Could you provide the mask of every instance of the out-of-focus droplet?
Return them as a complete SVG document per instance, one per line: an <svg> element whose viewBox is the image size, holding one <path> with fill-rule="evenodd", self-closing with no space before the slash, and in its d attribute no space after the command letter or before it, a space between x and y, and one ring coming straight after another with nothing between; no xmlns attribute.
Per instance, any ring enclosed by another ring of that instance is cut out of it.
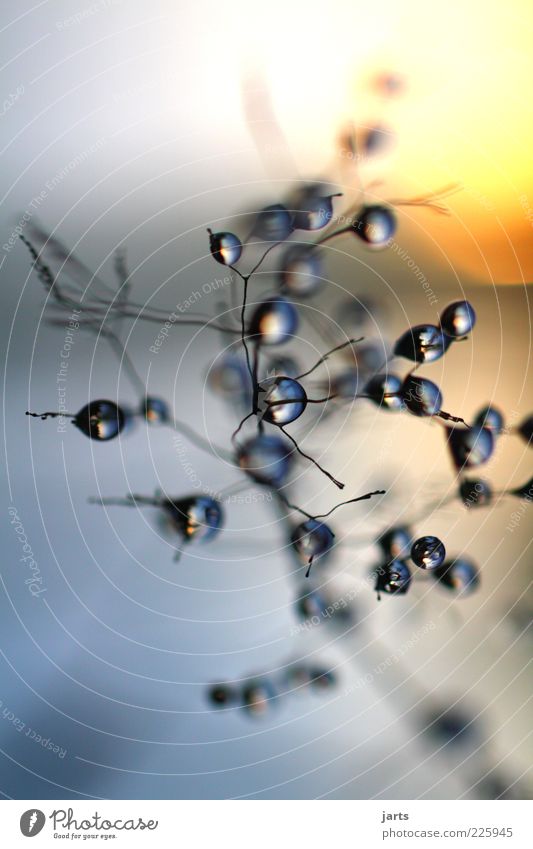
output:
<svg viewBox="0 0 533 849"><path fill-rule="evenodd" d="M529 415L520 423L517 429L518 432L525 442L532 443L533 439L533 415Z"/></svg>
<svg viewBox="0 0 533 849"><path fill-rule="evenodd" d="M250 681L246 683L242 690L242 703L243 707L249 715L255 716L259 717L265 715L275 706L278 694L272 682L265 678Z"/></svg>
<svg viewBox="0 0 533 849"><path fill-rule="evenodd" d="M237 701L237 693L234 687L225 683L221 683L211 686L208 692L208 700L213 705L220 708L229 706Z"/></svg>
<svg viewBox="0 0 533 849"><path fill-rule="evenodd" d="M350 337L365 330L375 331L377 325L382 321L385 310L383 305L379 301L367 296L355 296L342 299L335 314L337 321ZM365 340L381 348L381 363L385 358L383 340Z"/></svg>
<svg viewBox="0 0 533 849"><path fill-rule="evenodd" d="M396 136L392 130L383 126L376 125L372 127L362 129L360 132L359 146L363 155L369 157L384 154L392 149L396 141Z"/></svg>
<svg viewBox="0 0 533 849"><path fill-rule="evenodd" d="M392 71L385 71L375 75L373 82L373 86L378 94L385 97L390 97L397 96L405 92L406 82L404 77L400 73Z"/></svg>
<svg viewBox="0 0 533 849"><path fill-rule="evenodd" d="M509 494L529 502L533 500L533 478L530 478L526 483L518 487L509 490Z"/></svg>
<svg viewBox="0 0 533 849"><path fill-rule="evenodd" d="M265 369L265 376L261 380L261 382L269 378L276 377L284 377L295 378L303 371L295 359L289 356L271 356L267 361Z"/></svg>
<svg viewBox="0 0 533 849"><path fill-rule="evenodd" d="M217 394L230 400L239 399L241 402L251 396L250 377L244 360L242 357L232 353L228 353L217 359L215 363L209 371L208 378L209 387Z"/></svg>
<svg viewBox="0 0 533 849"><path fill-rule="evenodd" d="M256 308L251 318L248 331L261 345L276 345L289 341L294 335L298 327L298 314L294 305L289 301L279 296L274 296L267 299Z"/></svg>
<svg viewBox="0 0 533 849"><path fill-rule="evenodd" d="M396 375L388 373L375 375L365 386L363 391L363 395L368 397L371 401L384 410L397 411L403 409L404 404L402 394L402 380Z"/></svg>
<svg viewBox="0 0 533 849"><path fill-rule="evenodd" d="M340 372L332 377L330 385L326 383L323 391L328 392L332 395L342 400L353 401L358 393L360 381L358 370L356 367L351 367Z"/></svg>
<svg viewBox="0 0 533 849"><path fill-rule="evenodd" d="M503 415L499 409L491 405L481 408L474 421L474 424L489 429L496 435L501 433L504 429L505 424Z"/></svg>
<svg viewBox="0 0 533 849"><path fill-rule="evenodd" d="M280 242L286 240L293 231L293 219L292 215L286 207L280 204L275 204L265 208L258 213L256 220L254 224L253 234L261 240L271 242Z"/></svg>
<svg viewBox="0 0 533 849"><path fill-rule="evenodd" d="M311 590L297 599L297 609L301 617L305 619L312 619L315 617L322 617L327 606L327 601L325 596L318 590Z"/></svg>
<svg viewBox="0 0 533 849"><path fill-rule="evenodd" d="M478 507L486 506L492 502L493 493L491 487L488 482L480 479L463 479L460 484L459 492L462 503L468 508L473 507Z"/></svg>
<svg viewBox="0 0 533 849"><path fill-rule="evenodd" d="M294 225L295 229L310 231L315 231L326 227L330 222L333 216L333 198L342 196L342 193L336 193L328 195L323 195L323 189L320 187L311 186L306 188L301 192L296 204L294 215Z"/></svg>
<svg viewBox="0 0 533 849"><path fill-rule="evenodd" d="M286 692L290 693L307 687L311 682L311 676L309 667L304 664L294 664L287 669L285 675L285 682Z"/></svg>
<svg viewBox="0 0 533 849"><path fill-rule="evenodd" d="M334 535L330 528L324 523L314 519L309 519L299 524L293 531L291 537L291 543L299 558L303 564L308 564L312 559L314 563L320 558L324 558L330 551L334 544Z"/></svg>
<svg viewBox="0 0 533 849"><path fill-rule="evenodd" d="M408 528L404 526L397 526L388 530L379 537L377 542L386 558L393 560L402 559L409 556L413 541L412 536Z"/></svg>
<svg viewBox="0 0 533 849"><path fill-rule="evenodd" d="M433 577L438 581L439 585L456 594L462 596L470 595L478 589L480 579L477 567L468 559L461 557L451 561L446 561L432 573Z"/></svg>
<svg viewBox="0 0 533 849"><path fill-rule="evenodd" d="M286 482L294 461L293 450L284 440L275 435L260 434L245 442L238 450L238 461L241 468L256 482L278 488Z"/></svg>
<svg viewBox="0 0 533 849"><path fill-rule="evenodd" d="M142 400L140 408L140 412L149 424L162 424L168 422L170 417L168 404L162 399L149 396Z"/></svg>
<svg viewBox="0 0 533 849"><path fill-rule="evenodd" d="M301 245L295 244L290 246L282 258L281 269L279 273L280 287L283 292L294 297L308 297L317 292L324 282L324 274L320 250L315 245Z"/></svg>
<svg viewBox="0 0 533 849"><path fill-rule="evenodd" d="M318 667L313 666L310 670L310 681L312 688L318 691L322 691L330 689L336 685L337 679L333 670L317 666Z"/></svg>

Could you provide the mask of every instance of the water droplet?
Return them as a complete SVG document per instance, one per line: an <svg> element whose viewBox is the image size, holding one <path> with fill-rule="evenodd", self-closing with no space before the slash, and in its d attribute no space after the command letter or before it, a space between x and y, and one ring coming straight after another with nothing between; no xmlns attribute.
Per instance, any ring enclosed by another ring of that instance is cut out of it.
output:
<svg viewBox="0 0 533 849"><path fill-rule="evenodd" d="M210 250L213 257L218 263L228 266L232 266L236 264L240 258L242 253L242 244L238 237L232 233L228 232L221 232L213 233L208 229L210 244Z"/></svg>
<svg viewBox="0 0 533 849"><path fill-rule="evenodd" d="M444 561L446 554L445 548L442 542L436 536L424 536L417 539L413 544L411 551L411 558L414 564L420 568L426 570L433 570L441 566Z"/></svg>
<svg viewBox="0 0 533 849"><path fill-rule="evenodd" d="M253 336L263 345L276 345L289 341L294 335L298 326L298 314L294 305L280 296L274 296L267 299L256 308L251 318L248 332Z"/></svg>
<svg viewBox="0 0 533 849"><path fill-rule="evenodd" d="M395 234L397 225L395 214L391 208L377 204L363 207L352 224L353 233L361 238L368 245L375 248L382 248L387 246Z"/></svg>
<svg viewBox="0 0 533 849"><path fill-rule="evenodd" d="M73 420L73 424L84 434L95 441L107 441L116 437L124 428L127 422L127 416L123 410L113 402L105 400L98 400L89 403L78 412Z"/></svg>
<svg viewBox="0 0 533 849"><path fill-rule="evenodd" d="M462 337L470 333L474 326L476 321L476 316L473 306L467 301L457 301L448 305L442 313L440 319L442 329L444 333L453 338L457 338Z"/></svg>

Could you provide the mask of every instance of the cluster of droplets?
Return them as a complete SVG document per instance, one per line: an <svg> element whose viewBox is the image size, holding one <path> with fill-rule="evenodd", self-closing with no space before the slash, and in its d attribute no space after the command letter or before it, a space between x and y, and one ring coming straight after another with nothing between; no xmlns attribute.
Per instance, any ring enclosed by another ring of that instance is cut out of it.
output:
<svg viewBox="0 0 533 849"><path fill-rule="evenodd" d="M378 538L377 543L382 555L382 563L373 570L375 581L374 587L379 600L382 593L386 595L405 595L411 586L413 575L408 562L431 575L440 586L458 596L464 597L474 592L479 584L479 571L473 562L463 557L446 560L446 548L438 537L429 535L413 540L411 532L405 525L399 525L388 530Z"/></svg>
<svg viewBox="0 0 533 849"><path fill-rule="evenodd" d="M203 543L210 542L217 537L223 527L225 519L224 509L220 500L206 495L192 495L184 497L169 498L157 493L153 497L140 495L130 494L124 498L91 498L89 502L103 506L151 507L157 509L163 524L178 540L178 545L175 550L175 560L179 560L184 546L199 542Z"/></svg>
<svg viewBox="0 0 533 849"><path fill-rule="evenodd" d="M250 716L259 718L270 714L280 703L288 698L308 693L324 693L334 688L337 683L337 675L335 671L320 663L312 663L305 661L295 661L287 665L281 673L258 675L239 682L218 682L207 689L207 697L210 705L219 709L233 710L238 709Z"/></svg>
<svg viewBox="0 0 533 849"><path fill-rule="evenodd" d="M303 372L291 355L280 355L276 349L287 346L299 334L302 316L298 302L311 298L328 285L323 246L331 240L350 236L369 249L386 248L396 235L398 223L396 208L402 204L426 206L443 212L441 201L451 190L407 200L371 203L364 199L343 217L344 225L335 227L335 202L341 195L315 184L302 187L285 202L269 205L255 214L249 237L243 240L230 231L208 231L210 253L216 262L232 270L234 287L242 284L242 304L239 310L239 327L189 317L181 322L234 335L236 346L214 360L207 379L212 390L247 412L232 435L230 449L217 449L216 453L244 473L249 484L270 488L279 507L300 514L300 522L289 521L288 545L308 578L313 565L326 565L336 546L336 534L326 519L338 508L385 493L382 489L336 503L326 514L313 515L289 501L286 492L295 463L303 457L340 489L345 485L303 450L287 427L302 418L311 405L367 400L386 413L406 412L416 417L439 420L443 426L447 447L459 479L457 498L467 507L490 505L496 495L488 481L464 477L465 470L480 467L492 457L496 440L511 431L530 444L533 437L533 413L511 430L506 430L503 414L493 405L480 410L471 424L443 410L443 396L438 384L414 372L442 358L453 345L470 337L476 322L475 309L466 299L452 302L441 313L437 323L418 324L406 329L383 359L383 349L370 340L350 338L333 346ZM127 370L140 399L135 409L109 400L90 401L77 413L27 413L44 419L58 416L69 417L76 428L93 441L107 442L126 432L136 420L176 429L212 456L214 447L189 426L173 417L169 404L161 398L148 395L116 331L108 325L116 318L134 315L141 320L161 321L158 312L142 309L137 315L127 300L107 299L104 293L87 302L88 327L106 339ZM407 527L393 527L379 536L380 563L372 572L376 595L406 595L418 570L425 572L443 589L457 596L470 595L479 585L479 569L466 557L446 559L445 545L433 535L414 538ZM124 497L91 499L102 506L153 507L176 539L176 560L189 544L215 540L224 527L225 516L221 501L208 495L148 496L130 494ZM300 662L289 665L282 679L263 674L239 683L219 683L208 689L209 704L221 708L239 707L252 715L263 715L282 697L301 689L322 690L333 686L337 677L325 667ZM314 398L306 381L330 356L344 350L357 365L328 383L325 392ZM275 271L276 291L247 309L248 286L269 254L282 246ZM60 310L71 310L75 301L61 289L37 250L25 239L32 255L35 269ZM322 615L330 606L324 590L312 588L298 597L297 616L307 618ZM259 243L267 247L250 271L244 273L240 264L247 245L254 249ZM532 481L502 494L532 498ZM403 359L413 365L406 375L389 369L390 362ZM366 136L367 150L381 142L377 128ZM355 322L362 322L366 310L359 304ZM123 286L128 276L122 263L119 270ZM240 432L253 423L253 432L246 436ZM337 612L337 618L350 617L353 612Z"/></svg>
<svg viewBox="0 0 533 849"><path fill-rule="evenodd" d="M414 325L398 338L386 362L387 370L375 369L358 393L358 381L345 380L324 398L310 398L302 380L314 372L334 352L348 347L353 353L359 340L350 339L324 354L313 367L299 375L296 363L289 357L271 357L269 375L263 378L259 359L265 350L292 341L300 322L297 305L281 293L266 298L255 307L248 321L245 314L247 285L271 249L288 240L297 230L311 232L326 229L326 236L312 244L291 243L282 257L282 266L278 274L281 291L292 295L311 296L323 278L319 250L324 241L351 231L366 243L385 244L395 232L396 220L391 206L362 204L348 227L328 231L333 219L333 201L340 193L323 193L320 186L306 186L292 200L292 209L281 203L264 208L256 216L250 237L270 244L265 253L247 275L236 268L243 254L244 243L231 231L209 232L210 254L218 262L231 268L245 285L241 316L241 339L246 356L244 361L233 354L212 369L211 387L233 398L236 390L252 408L233 435L232 461L255 483L272 488L283 503L307 517L292 530L291 544L299 560L310 569L314 561L325 559L334 547L335 534L328 524L289 503L281 491L286 485L298 454L310 461L340 489L344 485L303 450L285 427L300 418L310 404L325 404L336 398L366 399L388 412L406 410L416 417L433 417L444 420L448 449L458 473L484 464L491 458L496 438L504 432L503 415L493 406L480 411L472 425L442 410L441 388L427 378L414 374L418 367L439 360L454 342L466 339L475 326L476 316L473 306L466 300L452 302L441 312L439 324ZM138 417L151 424L170 425L193 438L193 430L173 419L165 400L144 395L135 411L109 400L92 401L75 414L67 414L78 429L92 440L106 442L121 434ZM182 541L213 537L223 525L223 512L216 502L185 497L154 502L144 498L142 502L162 509ZM467 506L489 504L493 497L489 483L461 478L458 495ZM389 360L403 357L415 365L404 378L388 370ZM52 292L54 287L54 278L31 247L36 269ZM236 437L244 423L252 416L256 418L257 432L239 442ZM514 431L530 443L533 429L533 416L529 416ZM183 516L193 503L200 518L195 522L185 523ZM398 593L409 585L409 577L404 568L396 583ZM531 488L528 483L507 492L521 498ZM374 350L362 348L359 356L362 362ZM139 504L141 499L128 496L122 503ZM356 502L378 493L369 493L341 504ZM430 196L410 202L431 205ZM60 414L50 412L36 415L44 419ZM275 427L278 432L264 432L265 425ZM253 357L247 345L253 345Z"/></svg>
<svg viewBox="0 0 533 849"><path fill-rule="evenodd" d="M382 595L403 595L407 593L413 580L413 576L409 563L426 572L442 587L458 596L464 597L474 592L479 583L479 571L473 562L463 557L446 560L446 550L442 541L435 536L427 535L413 540L410 530L404 526L398 526L388 530L378 538L377 543L382 555L382 563L373 570L375 581L374 587L379 600Z"/></svg>

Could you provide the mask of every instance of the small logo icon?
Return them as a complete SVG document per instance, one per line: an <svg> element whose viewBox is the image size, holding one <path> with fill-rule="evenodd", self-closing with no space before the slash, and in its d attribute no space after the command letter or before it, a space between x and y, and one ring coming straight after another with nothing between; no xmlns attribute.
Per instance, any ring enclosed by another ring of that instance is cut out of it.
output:
<svg viewBox="0 0 533 849"><path fill-rule="evenodd" d="M32 837L40 833L45 824L46 818L43 812L37 809L30 809L23 813L20 819L20 828L23 835L27 837Z"/></svg>

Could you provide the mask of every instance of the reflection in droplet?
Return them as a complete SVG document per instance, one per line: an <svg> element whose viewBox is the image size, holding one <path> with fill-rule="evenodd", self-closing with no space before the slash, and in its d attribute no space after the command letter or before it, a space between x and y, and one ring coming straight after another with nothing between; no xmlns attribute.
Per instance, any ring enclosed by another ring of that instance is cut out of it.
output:
<svg viewBox="0 0 533 849"><path fill-rule="evenodd" d="M218 263L228 266L236 265L242 254L242 244L238 237L234 234L229 232L223 232L213 233L208 229L210 240L210 250L213 257Z"/></svg>
<svg viewBox="0 0 533 849"><path fill-rule="evenodd" d="M412 414L420 417L436 415L441 410L442 404L442 395L438 386L431 381L425 378L416 377L411 375L406 378L402 384L401 395L404 405Z"/></svg>
<svg viewBox="0 0 533 849"><path fill-rule="evenodd" d="M434 536L424 536L417 539L413 544L411 551L411 558L414 564L420 568L426 570L433 570L441 566L444 561L446 554L445 548L441 540Z"/></svg>
<svg viewBox="0 0 533 849"><path fill-rule="evenodd" d="M448 446L454 463L457 469L477 467L487 462L492 455L494 448L494 439L493 432L488 429L475 425L470 428L455 427L447 429L448 437Z"/></svg>
<svg viewBox="0 0 533 849"><path fill-rule="evenodd" d="M292 450L283 439L275 435L260 434L245 442L238 450L238 461L241 468L256 482L277 487L283 486L291 470L294 458Z"/></svg>
<svg viewBox="0 0 533 849"><path fill-rule="evenodd" d="M141 415L145 418L148 423L153 424L161 424L167 422L169 419L169 411L168 404L162 399L149 396L142 400L140 408Z"/></svg>
<svg viewBox="0 0 533 849"><path fill-rule="evenodd" d="M368 397L371 401L384 410L397 411L403 409L402 391L402 380L396 375L389 373L375 375L365 386L362 394Z"/></svg>
<svg viewBox="0 0 533 849"><path fill-rule="evenodd" d="M471 332L476 322L476 316L473 306L467 301L457 301L448 305L442 313L440 318L442 330L449 336L453 338L457 338L462 337Z"/></svg>
<svg viewBox="0 0 533 849"><path fill-rule="evenodd" d="M107 441L117 436L126 425L127 417L124 411L113 402L105 400L98 400L89 403L78 412L73 420L73 424L81 431L90 438L97 441Z"/></svg>
<svg viewBox="0 0 533 849"><path fill-rule="evenodd" d="M294 379L286 377L275 377L263 381L260 386L259 403L259 413L264 420L273 424L285 425L295 420L304 412L307 402L307 395L302 385ZM286 400L288 403L279 403Z"/></svg>
<svg viewBox="0 0 533 849"><path fill-rule="evenodd" d="M324 523L314 519L309 519L299 524L292 532L291 539L292 545L300 560L304 564L308 564L310 560L316 561L329 553L334 544L334 535L330 528Z"/></svg>
<svg viewBox="0 0 533 849"><path fill-rule="evenodd" d="M207 496L199 496L187 498L163 501L162 507L176 529L186 542L194 540L205 542L209 541L215 537L221 529L224 521L224 514L222 506L219 501Z"/></svg>
<svg viewBox="0 0 533 849"><path fill-rule="evenodd" d="M352 229L355 235L359 236L367 245L376 248L382 248L387 246L394 235L397 226L396 217L392 208L377 204L363 207L352 224Z"/></svg>
<svg viewBox="0 0 533 849"><path fill-rule="evenodd" d="M249 333L253 336L263 345L276 345L290 340L294 335L298 326L298 314L293 304L280 296L274 296L267 299L256 308L250 320Z"/></svg>
<svg viewBox="0 0 533 849"><path fill-rule="evenodd" d="M402 335L397 341L394 348L394 355L405 358L417 363L430 363L442 357L449 347L452 341L450 337L443 333L441 329L431 324L413 326Z"/></svg>
<svg viewBox="0 0 533 849"><path fill-rule="evenodd" d="M474 421L474 424L484 427L494 432L494 434L500 434L504 429L505 423L503 415L499 409L491 405L481 408Z"/></svg>
<svg viewBox="0 0 533 849"><path fill-rule="evenodd" d="M402 595L408 591L411 580L411 574L408 565L402 560L397 559L386 563L379 567L374 571L375 579L375 590L379 598L381 593Z"/></svg>

